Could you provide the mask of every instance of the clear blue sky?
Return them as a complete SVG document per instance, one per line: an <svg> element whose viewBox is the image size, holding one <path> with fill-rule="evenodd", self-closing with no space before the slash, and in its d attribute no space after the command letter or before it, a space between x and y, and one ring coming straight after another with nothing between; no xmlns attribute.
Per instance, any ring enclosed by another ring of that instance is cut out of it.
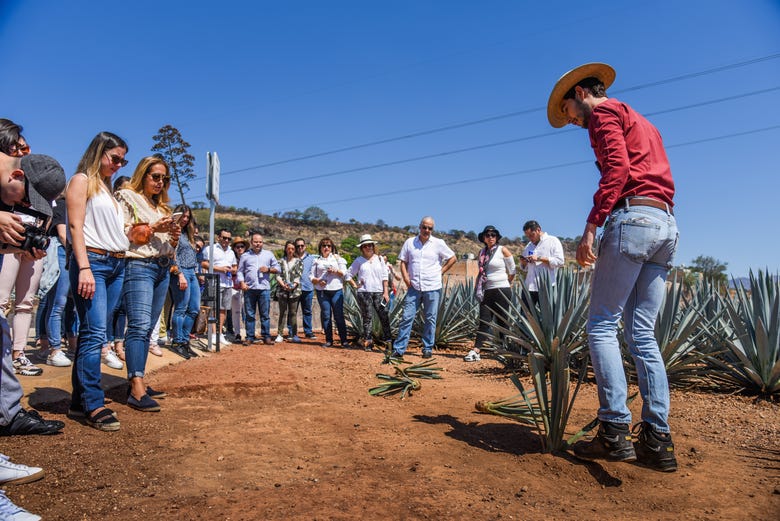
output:
<svg viewBox="0 0 780 521"><path fill-rule="evenodd" d="M548 2L423 0L385 2L345 1L162 2L0 1L1 116L20 122L34 151L57 157L70 175L91 138L101 129L116 132L130 144L126 176L152 145L152 137L163 124L174 124L191 144L199 177L187 199L203 200L206 151L218 151L223 169L221 203L270 213L317 205L333 218L400 225L416 224L424 214L434 215L438 229L479 230L492 223L509 237L522 235L522 222L536 218L549 233L567 238L581 234L598 178L586 130L552 130L543 109L552 85L563 72L586 61L605 61L617 69L617 80L609 92L648 116L665 138L677 187L677 216L682 235L676 263L687 264L700 253L729 262L729 273L745 276L749 268L780 269L778 148L780 143L780 2L774 0ZM520 115L264 168L252 167L516 112ZM305 181L299 179L511 140L516 142Z"/></svg>

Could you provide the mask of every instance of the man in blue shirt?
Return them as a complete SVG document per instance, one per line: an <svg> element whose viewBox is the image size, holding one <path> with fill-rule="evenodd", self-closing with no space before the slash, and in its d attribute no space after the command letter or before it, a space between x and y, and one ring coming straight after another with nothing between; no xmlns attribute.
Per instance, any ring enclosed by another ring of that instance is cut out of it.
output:
<svg viewBox="0 0 780 521"><path fill-rule="evenodd" d="M261 325L261 338L265 344L273 344L270 334L270 276L280 272L280 265L272 253L263 249L264 240L262 235L258 233L253 233L250 239L250 250L242 255L238 265L237 278L244 293L244 299L246 318L246 336L244 345L260 340L255 336L256 311L259 306Z"/></svg>
<svg viewBox="0 0 780 521"><path fill-rule="evenodd" d="M310 254L306 251L306 244L303 238L298 238L295 240L296 254L301 260L303 264L303 272L301 278L301 294L300 303L302 314L303 327L306 338L315 339L316 337L313 332L312 319L312 307L314 288L310 278L310 274L314 256Z"/></svg>

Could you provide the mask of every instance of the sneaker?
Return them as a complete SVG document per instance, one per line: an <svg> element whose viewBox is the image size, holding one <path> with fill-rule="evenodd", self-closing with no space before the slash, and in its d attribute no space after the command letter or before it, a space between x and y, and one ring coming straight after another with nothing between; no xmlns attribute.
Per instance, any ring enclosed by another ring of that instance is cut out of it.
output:
<svg viewBox="0 0 780 521"><path fill-rule="evenodd" d="M329 348L333 346L333 343L331 342L324 342L322 345L323 348Z"/></svg>
<svg viewBox="0 0 780 521"><path fill-rule="evenodd" d="M47 365L58 367L66 367L71 366L72 363L62 351L61 349L57 349L52 351L49 355L46 360Z"/></svg>
<svg viewBox="0 0 780 521"><path fill-rule="evenodd" d="M22 508L17 506L9 500L3 491L0 491L0 518L4 520L15 521L40 521L42 518L29 512Z"/></svg>
<svg viewBox="0 0 780 521"><path fill-rule="evenodd" d="M101 353L101 359L104 364L113 369L120 370L124 367L123 361L122 363L113 351L109 350Z"/></svg>
<svg viewBox="0 0 780 521"><path fill-rule="evenodd" d="M34 365L25 355L23 352L20 356L13 360L13 364L16 374L24 376L38 376L42 374L43 370Z"/></svg>
<svg viewBox="0 0 780 521"><path fill-rule="evenodd" d="M677 463L674 451L674 446L670 434L657 432L649 423L643 421L634 426L633 431L636 436L636 442L634 442L634 447L638 463L653 469L665 472L672 472L677 470Z"/></svg>
<svg viewBox="0 0 780 521"><path fill-rule="evenodd" d="M39 413L33 409L29 410L20 409L12 419L8 425L0 427L0 436L9 436L35 434L48 435L56 434L65 427L64 422L57 420L47 420L41 417Z"/></svg>
<svg viewBox="0 0 780 521"><path fill-rule="evenodd" d="M0 453L0 484L20 484L33 482L43 478L44 472L42 468L23 465L10 462L9 457Z"/></svg>
<svg viewBox="0 0 780 521"><path fill-rule="evenodd" d="M573 448L574 454L579 458L587 460L604 459L611 461L633 462L637 458L628 424L623 424L601 421L596 436L589 442L582 441L575 444Z"/></svg>
<svg viewBox="0 0 780 521"><path fill-rule="evenodd" d="M225 345L230 344L230 341L228 341L224 334L220 334L220 343L221 345Z"/></svg>
<svg viewBox="0 0 780 521"><path fill-rule="evenodd" d="M472 349L469 352L464 358L464 361L469 362L473 362L480 361L481 359L480 354L476 351Z"/></svg>
<svg viewBox="0 0 780 521"><path fill-rule="evenodd" d="M311 333L310 334L306 334L305 337L308 339L315 339L317 338L315 334Z"/></svg>
<svg viewBox="0 0 780 521"><path fill-rule="evenodd" d="M300 338L296 335L289 340L293 343L300 343L302 342Z"/></svg>
<svg viewBox="0 0 780 521"><path fill-rule="evenodd" d="M427 359L432 358L432 351L430 350L424 350L422 353L422 357L423 359Z"/></svg>
<svg viewBox="0 0 780 521"><path fill-rule="evenodd" d="M269 336L270 337L266 337L263 339L263 343L266 345L270 345L274 344L274 343L273 339Z"/></svg>
<svg viewBox="0 0 780 521"><path fill-rule="evenodd" d="M168 340L167 336L163 336L165 337L158 337L157 342L158 346L160 346L162 347L167 345L168 344Z"/></svg>
<svg viewBox="0 0 780 521"><path fill-rule="evenodd" d="M277 335L276 340L275 338L275 343L281 343L285 340L284 339L282 335Z"/></svg>
<svg viewBox="0 0 780 521"><path fill-rule="evenodd" d="M189 360L191 356L188 349L187 344L178 342L174 342L167 348L176 354L187 360Z"/></svg>
<svg viewBox="0 0 780 521"><path fill-rule="evenodd" d="M149 353L159 357L163 357L163 353L158 344L154 343L151 343L148 349Z"/></svg>

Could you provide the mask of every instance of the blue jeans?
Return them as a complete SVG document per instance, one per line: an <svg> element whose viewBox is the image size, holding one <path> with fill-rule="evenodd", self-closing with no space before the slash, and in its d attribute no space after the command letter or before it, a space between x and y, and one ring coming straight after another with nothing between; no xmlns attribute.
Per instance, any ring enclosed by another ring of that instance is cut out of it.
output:
<svg viewBox="0 0 780 521"><path fill-rule="evenodd" d="M675 217L662 210L650 207L633 207L613 211L604 230L593 275L590 307L587 327L590 353L597 383L600 407L598 413L599 420L625 424L631 424L631 414L626 404L627 387L617 335L618 323L622 315L624 323L624 336L636 365L639 388L643 399L642 418L660 432L668 433L669 391L665 366L654 335L655 321L664 295L667 274L672 265L678 239Z"/></svg>
<svg viewBox="0 0 780 521"><path fill-rule="evenodd" d="M407 292L403 305L404 305L401 321L399 325L399 333L393 345L394 351L401 356L405 353L410 337L413 323L418 309L422 304L424 315L423 346L422 353L431 352L434 346L436 326L441 290L419 291L410 286Z"/></svg>
<svg viewBox="0 0 780 521"><path fill-rule="evenodd" d="M313 336L312 318L313 314L312 312L313 290L308 291L302 291L300 298L300 305L302 312L302 321L304 333L307 336Z"/></svg>
<svg viewBox="0 0 780 521"><path fill-rule="evenodd" d="M246 318L246 336L248 340L256 339L255 334L256 311L259 306L260 315L261 333L260 338L264 339L270 337L270 289L249 289L244 292L244 303Z"/></svg>
<svg viewBox="0 0 780 521"><path fill-rule="evenodd" d="M95 281L95 291L92 299L86 299L74 292L74 299L80 322L79 334L75 360L72 366L72 407L88 412L104 406L104 393L101 387L101 351L106 338L107 309L112 309L120 297L122 292L125 263L123 259L87 252L90 268ZM72 256L69 271L71 287L78 289L79 265Z"/></svg>
<svg viewBox="0 0 780 521"><path fill-rule="evenodd" d="M156 325L166 298L170 276L168 267L162 267L151 259L127 259L123 297L127 316L128 326L125 342L126 360L128 379L135 377L144 377L152 328Z"/></svg>
<svg viewBox="0 0 780 521"><path fill-rule="evenodd" d="M320 307L320 313L322 325L325 333L326 342L333 343L333 334L332 321L335 320L337 330L339 339L342 344L347 342L347 331L343 308L343 290L317 290L317 297Z"/></svg>
<svg viewBox="0 0 780 521"><path fill-rule="evenodd" d="M70 278L69 273L65 270L66 258L65 248L61 246L57 248L60 272L60 276L54 287L49 291L47 301L48 318L46 322L46 331L49 343L52 349L57 349L61 348L63 314L65 316L65 323L68 328L68 334L72 332L68 325L72 323L70 310L66 311L66 307L70 290Z"/></svg>
<svg viewBox="0 0 780 521"><path fill-rule="evenodd" d="M187 282L187 287L184 291L179 288L179 276L171 276L170 286L172 295L174 308L172 316L172 341L178 343L184 343L189 341L189 335L200 310L200 288L194 268L180 268L181 273L183 274Z"/></svg>

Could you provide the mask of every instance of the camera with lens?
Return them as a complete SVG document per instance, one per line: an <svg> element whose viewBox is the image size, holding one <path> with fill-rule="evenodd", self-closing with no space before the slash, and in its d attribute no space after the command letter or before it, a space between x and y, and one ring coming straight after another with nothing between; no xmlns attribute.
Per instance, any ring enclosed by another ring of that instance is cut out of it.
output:
<svg viewBox="0 0 780 521"><path fill-rule="evenodd" d="M49 226L50 216L30 208L16 205L13 209L13 213L20 215L24 229L22 233L23 238L19 246L11 244L4 244L0 245L0 249L16 249L32 253L32 249L45 250L48 248L50 241L47 231Z"/></svg>

